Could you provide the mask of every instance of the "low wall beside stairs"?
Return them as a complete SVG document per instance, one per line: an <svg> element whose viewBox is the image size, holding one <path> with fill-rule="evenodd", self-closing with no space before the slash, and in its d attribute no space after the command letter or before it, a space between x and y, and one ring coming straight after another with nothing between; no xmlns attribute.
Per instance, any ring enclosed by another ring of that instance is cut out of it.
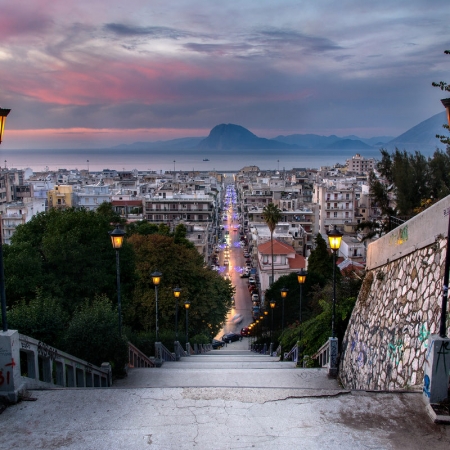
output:
<svg viewBox="0 0 450 450"><path fill-rule="evenodd" d="M369 245L367 263L367 272L342 343L339 376L344 386L349 389L389 390L417 388L422 390L424 375L424 369L428 356L428 336L438 333L441 314L442 291L450 206L450 196L442 200L401 226Z"/></svg>

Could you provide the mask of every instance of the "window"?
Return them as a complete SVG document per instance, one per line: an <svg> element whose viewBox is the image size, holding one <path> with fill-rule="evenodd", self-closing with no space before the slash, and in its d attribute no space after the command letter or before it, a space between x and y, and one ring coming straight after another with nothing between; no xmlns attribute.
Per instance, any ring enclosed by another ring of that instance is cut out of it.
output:
<svg viewBox="0 0 450 450"><path fill-rule="evenodd" d="M346 209L349 209L349 203L346 203L345 206Z"/></svg>
<svg viewBox="0 0 450 450"><path fill-rule="evenodd" d="M345 217L348 218L349 217L349 213L347 212L345 212Z"/></svg>
<svg viewBox="0 0 450 450"><path fill-rule="evenodd" d="M349 200L350 197L348 193L346 195L346 200Z"/></svg>
<svg viewBox="0 0 450 450"><path fill-rule="evenodd" d="M334 218L337 218L337 212L334 212L333 215Z"/></svg>

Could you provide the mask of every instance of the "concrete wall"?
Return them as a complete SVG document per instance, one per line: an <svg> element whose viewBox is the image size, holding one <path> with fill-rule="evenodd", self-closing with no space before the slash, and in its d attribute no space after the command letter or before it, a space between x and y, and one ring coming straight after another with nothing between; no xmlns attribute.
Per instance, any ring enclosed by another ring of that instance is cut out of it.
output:
<svg viewBox="0 0 450 450"><path fill-rule="evenodd" d="M345 387L355 389L372 389L381 390L404 389L414 387L422 389L424 375L424 366L427 362L428 354L428 336L438 333L441 310L443 276L447 242L446 238L449 220L450 196L368 246L367 273L342 344L340 370L340 377Z"/></svg>

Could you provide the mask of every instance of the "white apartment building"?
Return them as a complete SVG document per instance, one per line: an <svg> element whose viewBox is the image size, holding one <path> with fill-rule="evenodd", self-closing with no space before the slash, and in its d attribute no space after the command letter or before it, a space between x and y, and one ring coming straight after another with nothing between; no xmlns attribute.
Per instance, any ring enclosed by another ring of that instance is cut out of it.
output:
<svg viewBox="0 0 450 450"><path fill-rule="evenodd" d="M367 173L375 169L376 162L377 161L373 158L366 159L359 154L357 154L351 158L346 160L346 166L347 170L356 173Z"/></svg>
<svg viewBox="0 0 450 450"><path fill-rule="evenodd" d="M325 233L335 226L342 229L347 225L354 223L355 219L355 212L356 190L359 194L360 189L356 184L355 179L339 179L337 180L324 180L320 183L315 183L314 190L314 200L319 206L319 229L320 233Z"/></svg>
<svg viewBox="0 0 450 450"><path fill-rule="evenodd" d="M80 189L74 192L74 204L85 209L94 211L104 202L111 202L111 194L108 186L100 183L96 185L85 185Z"/></svg>

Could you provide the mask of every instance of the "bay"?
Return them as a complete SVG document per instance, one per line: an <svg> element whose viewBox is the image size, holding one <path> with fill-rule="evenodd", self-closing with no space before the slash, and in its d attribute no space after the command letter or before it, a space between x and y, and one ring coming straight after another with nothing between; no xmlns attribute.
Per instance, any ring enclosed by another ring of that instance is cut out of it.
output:
<svg viewBox="0 0 450 450"><path fill-rule="evenodd" d="M337 163L343 164L357 153L366 158L380 159L380 149L350 150L317 149L271 150L239 150L227 151L221 150L207 151L203 150L137 149L129 149L125 150L116 148L100 149L41 149L13 150L5 149L0 146L0 162L2 166L10 168L24 169L28 167L37 172L46 170L71 169L98 171L105 169L126 170L150 170L162 173L174 170L221 171L237 171L245 166L256 165L262 170L266 169L279 170L297 168L319 168L323 166L331 166Z"/></svg>

